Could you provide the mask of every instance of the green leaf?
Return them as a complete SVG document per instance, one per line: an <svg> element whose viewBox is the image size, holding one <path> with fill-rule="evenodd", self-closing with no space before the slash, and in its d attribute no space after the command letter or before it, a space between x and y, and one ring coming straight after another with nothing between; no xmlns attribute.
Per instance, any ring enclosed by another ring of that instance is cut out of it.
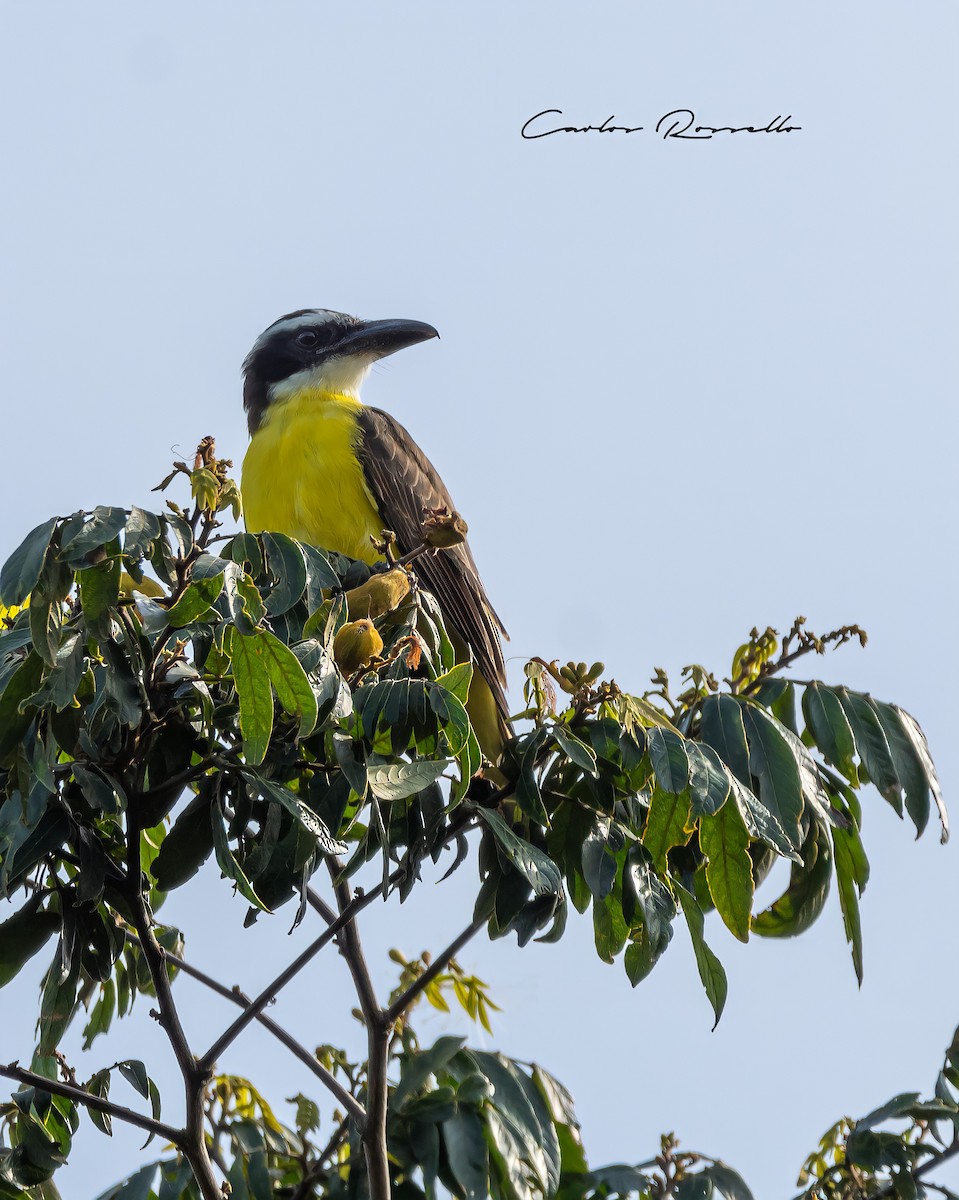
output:
<svg viewBox="0 0 959 1200"><path fill-rule="evenodd" d="M49 667L55 664L59 646L63 612L61 600L47 595L40 583L30 595L29 614L31 634L34 647Z"/></svg>
<svg viewBox="0 0 959 1200"><path fill-rule="evenodd" d="M44 896L36 895L25 902L19 910L0 924L0 988L9 983L60 927L60 919L56 914L40 908Z"/></svg>
<svg viewBox="0 0 959 1200"><path fill-rule="evenodd" d="M133 561L150 556L153 544L161 535L161 525L158 515L132 505L124 527L123 544L123 553Z"/></svg>
<svg viewBox="0 0 959 1200"><path fill-rule="evenodd" d="M345 853L347 846L333 837L329 829L317 814L291 789L273 781L262 778L252 773L244 773L253 787L257 789L265 799L276 802L293 815L317 841L323 853L328 854Z"/></svg>
<svg viewBox="0 0 959 1200"><path fill-rule="evenodd" d="M749 837L738 807L727 803L716 815L701 818L699 825L699 838L701 849L707 858L706 879L709 892L724 922L735 937L744 942L748 940L753 890L752 864L748 851Z"/></svg>
<svg viewBox="0 0 959 1200"><path fill-rule="evenodd" d="M77 990L81 955L74 953L70 970L64 975L61 968L63 941L61 936L61 945L42 982L41 1004L38 1025L38 1052L43 1055L53 1055L77 1008Z"/></svg>
<svg viewBox="0 0 959 1200"><path fill-rule="evenodd" d="M803 691L802 706L806 725L827 762L836 767L854 787L858 785L858 774L854 760L855 750L855 739L843 708L833 691L813 680Z"/></svg>
<svg viewBox="0 0 959 1200"><path fill-rule="evenodd" d="M791 937L806 931L819 916L828 896L833 870L833 855L827 829L819 819L813 819L801 851L803 859L802 864L792 864L788 888L775 902L762 912L753 917L751 925L753 931L759 935L769 937Z"/></svg>
<svg viewBox="0 0 959 1200"><path fill-rule="evenodd" d="M110 611L117 606L120 589L121 559L116 557L106 559L94 566L77 571L81 606L87 629L102 640L110 636Z"/></svg>
<svg viewBox="0 0 959 1200"><path fill-rule="evenodd" d="M263 662L280 704L285 711L299 719L299 737L306 737L315 727L318 715L317 698L304 669L293 651L268 630L259 630L256 636L258 644L257 652L261 654Z"/></svg>
<svg viewBox="0 0 959 1200"><path fill-rule="evenodd" d="M645 847L634 843L629 849L623 870L622 901L623 916L633 931L641 922L649 948L653 966L668 945L672 937L672 922L676 914L676 906L668 886L660 879Z"/></svg>
<svg viewBox="0 0 959 1200"><path fill-rule="evenodd" d="M245 635L234 629L230 644L234 680L239 702L239 720L245 755L248 763L258 765L264 759L273 729L274 711L273 691L263 652L262 643L256 635Z"/></svg>
<svg viewBox="0 0 959 1200"><path fill-rule="evenodd" d="M653 791L650 801L646 823L642 836L642 841L658 870L665 870L667 853L672 847L688 844L693 827L686 828L690 818L690 800L688 792L673 794L661 790L657 787Z"/></svg>
<svg viewBox="0 0 959 1200"><path fill-rule="evenodd" d="M428 1049L404 1055L401 1059L401 1071L400 1080L390 1097L390 1107L397 1111L404 1110L408 1099L419 1093L431 1076L437 1075L463 1046L466 1039L460 1036L447 1036L441 1037Z"/></svg>
<svg viewBox="0 0 959 1200"><path fill-rule="evenodd" d="M61 550L61 557L74 563L82 563L90 552L104 547L122 531L127 521L127 512L123 508L107 506L98 506L77 532L66 541Z"/></svg>
<svg viewBox="0 0 959 1200"><path fill-rule="evenodd" d="M149 1099L150 1092L149 1087L150 1081L144 1063L139 1060L125 1060L117 1064L121 1074L144 1099Z"/></svg>
<svg viewBox="0 0 959 1200"><path fill-rule="evenodd" d="M675 794L685 791L689 783L689 762L682 737L671 730L656 726L649 730L647 737L647 749L656 777L657 786L664 791Z"/></svg>
<svg viewBox="0 0 959 1200"><path fill-rule="evenodd" d="M896 773L902 784L905 797L905 807L916 828L917 837L925 830L930 814L930 791L934 790L941 815L945 812L939 789L938 779L927 750L924 737L914 719L896 706L873 700L871 705L885 734ZM944 842L948 837L948 824L944 823Z"/></svg>
<svg viewBox="0 0 959 1200"><path fill-rule="evenodd" d="M910 740L913 748L921 764L938 810L941 823L941 843L947 842L949 837L949 824L938 775L929 751L924 733L913 716L898 706L891 706L897 715L905 733Z"/></svg>
<svg viewBox="0 0 959 1200"><path fill-rule="evenodd" d="M851 949L854 968L860 985L863 977L862 937L859 898L868 879L869 868L858 830L851 828L831 828L835 862L837 884L846 937Z"/></svg>
<svg viewBox="0 0 959 1200"><path fill-rule="evenodd" d="M506 859L522 874L537 895L562 895L562 879L559 869L549 857L518 836L495 810L478 808L478 814L489 828Z"/></svg>
<svg viewBox="0 0 959 1200"><path fill-rule="evenodd" d="M721 1161L715 1161L704 1169L703 1175L707 1176L726 1200L754 1200L752 1193L741 1176L737 1172Z"/></svg>
<svg viewBox="0 0 959 1200"><path fill-rule="evenodd" d="M436 678L435 683L453 694L465 705L468 695L474 669L472 663L468 661L456 664L452 669Z"/></svg>
<svg viewBox="0 0 959 1200"><path fill-rule="evenodd" d="M29 712L21 712L21 708L35 693L40 683L43 669L42 659L32 650L8 680L0 698L0 763L4 760L13 748L21 741L30 725L33 715Z"/></svg>
<svg viewBox="0 0 959 1200"><path fill-rule="evenodd" d="M840 687L835 690L854 734L858 755L871 781L899 815L903 814L901 786L886 737L878 718L872 706L870 697Z"/></svg>
<svg viewBox="0 0 959 1200"><path fill-rule="evenodd" d="M803 809L802 781L798 762L781 726L763 707L747 702L743 707L743 717L749 736L749 764L751 772L758 778L762 803L772 813L794 847L798 849L801 843L800 822Z"/></svg>
<svg viewBox="0 0 959 1200"><path fill-rule="evenodd" d="M276 580L265 600L266 610L272 617L287 612L301 598L307 586L307 566L301 545L282 533L267 533L260 534L268 571Z"/></svg>
<svg viewBox="0 0 959 1200"><path fill-rule="evenodd" d="M411 762L388 763L368 766L368 780L370 788L377 797L389 801L402 799L415 795L442 776L444 772L450 765L452 760L429 761L424 759Z"/></svg>
<svg viewBox="0 0 959 1200"><path fill-rule="evenodd" d="M476 1114L466 1110L449 1120L443 1122L441 1127L450 1169L456 1182L462 1190L464 1200L487 1200L489 1193L489 1170L488 1153L482 1123Z"/></svg>
<svg viewBox="0 0 959 1200"><path fill-rule="evenodd" d="M685 747L689 762L690 798L693 816L714 815L722 806L728 797L731 786L727 770L715 749L708 745L686 740Z"/></svg>
<svg viewBox="0 0 959 1200"><path fill-rule="evenodd" d="M226 831L219 808L214 803L210 813L212 825L214 849L217 862L224 875L234 881L242 896L259 910L269 912L270 910L259 897L240 865L230 850Z"/></svg>
<svg viewBox="0 0 959 1200"><path fill-rule="evenodd" d="M172 628L180 628L196 620L209 610L218 598L223 588L224 573L201 578L193 578L167 613L167 621Z"/></svg>
<svg viewBox="0 0 959 1200"><path fill-rule="evenodd" d="M58 520L55 516L42 523L31 531L6 562L0 572L0 604L11 607L21 605L36 585L43 567L44 559Z"/></svg>
<svg viewBox="0 0 959 1200"><path fill-rule="evenodd" d="M597 763L596 756L591 747L571 733L567 727L557 724L551 728L551 735L560 749L570 761L594 777L598 777Z"/></svg>
<svg viewBox="0 0 959 1200"><path fill-rule="evenodd" d="M749 755L743 719L743 711L739 702L731 696L724 694L708 696L702 703L701 740L715 750L724 764L747 788L751 786Z"/></svg>
<svg viewBox="0 0 959 1200"><path fill-rule="evenodd" d="M704 915L701 907L693 894L677 883L677 892L690 935L700 977L713 1010L715 1019L713 1029L718 1025L727 997L727 980L725 972L720 961L704 941Z"/></svg>
<svg viewBox="0 0 959 1200"><path fill-rule="evenodd" d="M581 860L583 875L591 894L598 900L602 900L612 892L618 872L617 853L623 846L624 841L621 829L615 827L611 834L610 820L606 817L599 817L591 827L582 845Z"/></svg>

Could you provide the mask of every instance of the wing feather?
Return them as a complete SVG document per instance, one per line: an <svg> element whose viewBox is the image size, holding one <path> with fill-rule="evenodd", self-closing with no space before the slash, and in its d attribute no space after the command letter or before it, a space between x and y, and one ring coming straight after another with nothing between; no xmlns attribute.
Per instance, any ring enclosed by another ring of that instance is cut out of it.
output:
<svg viewBox="0 0 959 1200"><path fill-rule="evenodd" d="M400 553L407 553L422 543L421 528L426 510L454 506L451 497L435 468L402 425L380 409L364 406L357 415L362 434L358 454L368 486L386 526L396 534ZM467 542L419 557L414 566L425 587L435 596L451 626L471 649L479 671L489 684L504 722L509 712L505 694L505 668L501 639L507 632L488 599Z"/></svg>

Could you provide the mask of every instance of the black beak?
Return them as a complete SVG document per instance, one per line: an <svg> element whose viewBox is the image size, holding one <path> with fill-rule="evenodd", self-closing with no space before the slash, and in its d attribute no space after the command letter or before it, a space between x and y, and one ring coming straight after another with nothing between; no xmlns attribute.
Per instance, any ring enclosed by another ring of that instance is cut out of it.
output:
<svg viewBox="0 0 959 1200"><path fill-rule="evenodd" d="M385 320L362 321L331 347L330 357L349 356L366 353L381 358L413 345L439 336L437 330L429 324L411 320L389 319Z"/></svg>

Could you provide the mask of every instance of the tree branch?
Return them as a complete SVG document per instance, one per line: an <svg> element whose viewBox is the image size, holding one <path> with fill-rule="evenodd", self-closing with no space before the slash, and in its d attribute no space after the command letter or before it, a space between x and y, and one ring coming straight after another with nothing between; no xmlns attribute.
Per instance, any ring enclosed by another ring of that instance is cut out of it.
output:
<svg viewBox="0 0 959 1200"><path fill-rule="evenodd" d="M164 951L155 937L152 917L143 895L140 832L128 811L127 822L127 890L139 942L152 979L159 1009L159 1021L166 1033L178 1063L184 1084L185 1108L185 1129L180 1146L189 1161L204 1200L222 1200L222 1193L215 1177L206 1142L204 1127L204 1095L211 1071L197 1061L191 1050L180 1020L172 993Z"/></svg>
<svg viewBox="0 0 959 1200"><path fill-rule="evenodd" d="M264 1013L260 1013L256 1019L293 1053L321 1081L357 1122L362 1123L366 1117L366 1110L309 1051L281 1026ZM251 1002L237 987L230 988L178 956L168 952L166 957L176 964L177 968L219 995L244 1009L248 1008ZM127 931L129 940L139 943L139 939L133 931Z"/></svg>
<svg viewBox="0 0 959 1200"><path fill-rule="evenodd" d="M378 1002L363 952L355 919L355 901L349 882L343 875L342 865L334 855L327 855L326 860L333 884L341 919L351 914L337 943L351 973L367 1029L368 1058L367 1071L366 1120L361 1127L362 1141L367 1165L368 1187L371 1200L390 1200L391 1191L387 1141L388 1064L390 1027ZM328 927L328 931L334 928L335 922Z"/></svg>
<svg viewBox="0 0 959 1200"><path fill-rule="evenodd" d="M77 1086L54 1080L19 1067L17 1062L0 1066L0 1075L45 1092L64 1097L88 1108L142 1129L171 1143L179 1148L183 1148L186 1136L184 1131L122 1106L112 1103L94 1095Z"/></svg>
<svg viewBox="0 0 959 1200"><path fill-rule="evenodd" d="M456 955L486 923L486 917L475 920L431 962L428 968L385 1010L384 1017L389 1026L411 1006L416 999L447 966Z"/></svg>
<svg viewBox="0 0 959 1200"><path fill-rule="evenodd" d="M259 993L246 1009L220 1036L198 1061L204 1069L211 1069L214 1062L251 1022L256 1019L273 1000L278 992L288 983L367 906L379 897L405 874L406 866L400 866L387 879L368 892L357 895L346 910L279 975Z"/></svg>

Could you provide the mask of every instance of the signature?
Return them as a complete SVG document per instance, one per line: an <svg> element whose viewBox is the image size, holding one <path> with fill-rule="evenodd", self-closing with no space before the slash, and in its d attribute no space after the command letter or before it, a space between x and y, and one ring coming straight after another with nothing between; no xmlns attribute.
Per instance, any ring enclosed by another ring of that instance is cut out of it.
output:
<svg viewBox="0 0 959 1200"><path fill-rule="evenodd" d="M665 140L672 138L684 140L708 140L719 134L733 134L737 133L764 134L789 133L802 130L802 126L789 124L793 119L792 115L777 115L765 125L717 126L697 124L694 111L687 108L673 109L660 117L651 131ZM556 119L564 115L560 109L545 109L533 115L522 125L521 136L526 140L533 140L561 133L616 133L629 134L643 132L647 127L640 125L633 126L615 123L616 117L612 114L600 124L572 125L560 124Z"/></svg>

